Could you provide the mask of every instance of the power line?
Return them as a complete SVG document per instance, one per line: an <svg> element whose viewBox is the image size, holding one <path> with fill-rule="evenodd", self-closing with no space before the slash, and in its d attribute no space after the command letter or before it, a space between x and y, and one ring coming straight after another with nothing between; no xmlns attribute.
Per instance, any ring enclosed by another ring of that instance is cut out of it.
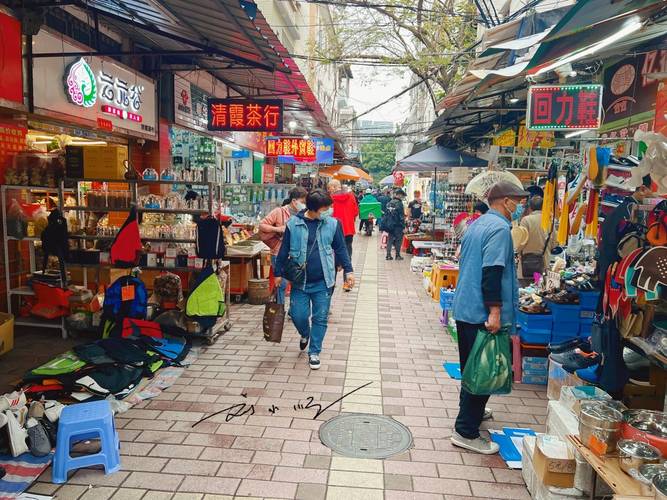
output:
<svg viewBox="0 0 667 500"><path fill-rule="evenodd" d="M420 8L409 5L391 4L360 2L349 2L333 0L299 0L305 3L319 4L326 5L330 5L340 7L390 9L399 9L417 13L424 13L435 14L440 16L465 15L465 14L456 13L455 11L446 11L443 9L437 10ZM279 1L293 3L293 0L281 0Z"/></svg>

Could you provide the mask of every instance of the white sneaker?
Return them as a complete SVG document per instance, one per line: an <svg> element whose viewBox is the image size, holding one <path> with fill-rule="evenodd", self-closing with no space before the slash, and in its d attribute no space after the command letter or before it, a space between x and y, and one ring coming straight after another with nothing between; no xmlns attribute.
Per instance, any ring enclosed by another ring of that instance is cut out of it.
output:
<svg viewBox="0 0 667 500"><path fill-rule="evenodd" d="M6 427L9 439L10 449L13 457L17 457L20 455L29 451L26 441L28 436L27 432L19 423L16 417L12 411L5 411L5 415L7 419L7 423Z"/></svg>
<svg viewBox="0 0 667 500"><path fill-rule="evenodd" d="M317 370L319 369L321 365L320 358L318 354L310 354L309 357L309 365L312 370Z"/></svg>
<svg viewBox="0 0 667 500"><path fill-rule="evenodd" d="M5 414L4 413L0 413L0 429L4 427L7 424L8 420Z"/></svg>
<svg viewBox="0 0 667 500"><path fill-rule="evenodd" d="M44 402L45 415L51 423L56 423L59 419L63 409L66 406L57 401L51 400L44 401Z"/></svg>
<svg viewBox="0 0 667 500"><path fill-rule="evenodd" d="M29 412L29 409L26 405L20 408L15 410L7 410L7 412L11 412L14 416L21 427L25 427Z"/></svg>
<svg viewBox="0 0 667 500"><path fill-rule="evenodd" d="M455 431L454 431L451 437L451 441L453 445L475 452L482 454L489 455L495 454L499 452L499 445L485 438L479 437L475 439L469 439L463 437Z"/></svg>
<svg viewBox="0 0 667 500"><path fill-rule="evenodd" d="M485 408L485 410L482 419L483 421L486 420L493 418L493 410L489 408Z"/></svg>
<svg viewBox="0 0 667 500"><path fill-rule="evenodd" d="M7 410L16 410L26 405L26 397L24 393L19 391L16 391L0 396L0 412Z"/></svg>

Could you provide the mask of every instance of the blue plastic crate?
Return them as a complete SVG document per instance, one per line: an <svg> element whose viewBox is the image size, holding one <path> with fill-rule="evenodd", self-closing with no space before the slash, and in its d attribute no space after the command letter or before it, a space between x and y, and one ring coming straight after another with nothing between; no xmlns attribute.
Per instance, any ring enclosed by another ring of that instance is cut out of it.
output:
<svg viewBox="0 0 667 500"><path fill-rule="evenodd" d="M579 336L583 338L587 338L591 335L591 331L592 325L594 321L594 318L581 318L580 323L580 329Z"/></svg>
<svg viewBox="0 0 667 500"><path fill-rule="evenodd" d="M545 330L551 330L553 318L551 314L532 314L526 313L520 310L516 310L516 318L518 326L522 329L528 331L536 330L540 331Z"/></svg>
<svg viewBox="0 0 667 500"><path fill-rule="evenodd" d="M548 301L548 306L551 311L554 325L563 322L578 322L580 316L581 308L579 304L560 304Z"/></svg>
<svg viewBox="0 0 667 500"><path fill-rule="evenodd" d="M548 367L548 358L544 357L524 356L522 359L522 371L528 371L532 373L538 373L543 372L546 374Z"/></svg>
<svg viewBox="0 0 667 500"><path fill-rule="evenodd" d="M442 286L440 294L440 303L441 309L447 311L451 310L454 298L454 294L455 294L454 290L450 290Z"/></svg>
<svg viewBox="0 0 667 500"><path fill-rule="evenodd" d="M558 343L566 341L575 338L579 336L580 329L580 325L579 320L575 322L568 322L554 323L551 337L550 342L554 343Z"/></svg>
<svg viewBox="0 0 667 500"><path fill-rule="evenodd" d="M522 374L522 383L524 384L543 385L547 385L548 379L548 375L540 375Z"/></svg>
<svg viewBox="0 0 667 500"><path fill-rule="evenodd" d="M600 295L600 291L579 291L580 307L582 311L593 311L597 309L598 304Z"/></svg>
<svg viewBox="0 0 667 500"><path fill-rule="evenodd" d="M519 329L519 334L521 341L527 344L538 345L545 345L550 342L551 334L551 329L535 329L525 330L522 328Z"/></svg>

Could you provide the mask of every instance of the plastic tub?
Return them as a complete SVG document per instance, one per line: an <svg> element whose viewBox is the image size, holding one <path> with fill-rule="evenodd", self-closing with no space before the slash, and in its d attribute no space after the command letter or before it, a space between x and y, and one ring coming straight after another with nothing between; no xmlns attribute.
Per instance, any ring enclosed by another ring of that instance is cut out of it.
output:
<svg viewBox="0 0 667 500"><path fill-rule="evenodd" d="M597 309L598 304L601 291L579 291L580 305L581 310L589 311L593 311Z"/></svg>
<svg viewBox="0 0 667 500"><path fill-rule="evenodd" d="M550 311L551 309L554 324L564 322L570 322L579 321L581 308L580 304L559 304L551 301L547 301Z"/></svg>
<svg viewBox="0 0 667 500"><path fill-rule="evenodd" d="M549 343L552 335L551 329L536 329L524 330L523 328L519 328L519 335L522 343L529 344L545 345Z"/></svg>
<svg viewBox="0 0 667 500"><path fill-rule="evenodd" d="M515 314L517 323L521 329L528 331L535 330L551 330L553 321L552 314L529 314L517 309Z"/></svg>

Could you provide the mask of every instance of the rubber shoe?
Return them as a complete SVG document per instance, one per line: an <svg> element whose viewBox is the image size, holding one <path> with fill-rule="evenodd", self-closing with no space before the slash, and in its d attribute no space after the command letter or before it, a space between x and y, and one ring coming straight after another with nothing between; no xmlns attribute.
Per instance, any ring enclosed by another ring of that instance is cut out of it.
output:
<svg viewBox="0 0 667 500"><path fill-rule="evenodd" d="M395 260L399 261L403 261L404 259L401 255L397 255L395 259Z"/></svg>
<svg viewBox="0 0 667 500"><path fill-rule="evenodd" d="M573 374L577 370L598 364L600 360L600 356L596 353L587 353L577 348L577 349L563 353L550 355L550 358L554 361L562 365L563 369Z"/></svg>
<svg viewBox="0 0 667 500"><path fill-rule="evenodd" d="M40 457L48 455L51 451L51 444L48 435L46 431L39 421L34 418L29 418L26 425L27 427L28 445L30 452L33 456Z"/></svg>
<svg viewBox="0 0 667 500"><path fill-rule="evenodd" d="M485 410L482 418L483 422L485 420L489 420L493 418L493 410L489 408L485 408Z"/></svg>
<svg viewBox="0 0 667 500"><path fill-rule="evenodd" d="M463 437L454 431L451 437L451 443L455 446L459 447L482 454L489 455L495 454L499 452L499 445L485 438L479 437L475 439L468 439Z"/></svg>
<svg viewBox="0 0 667 500"><path fill-rule="evenodd" d="M386 259L388 261L394 260L392 256L387 256Z"/></svg>
<svg viewBox="0 0 667 500"><path fill-rule="evenodd" d="M7 423L8 421L7 417L4 413L0 413L0 429L4 427Z"/></svg>
<svg viewBox="0 0 667 500"><path fill-rule="evenodd" d="M304 351L308 345L309 341L309 338L307 337L300 337L299 346L301 351Z"/></svg>
<svg viewBox="0 0 667 500"><path fill-rule="evenodd" d="M44 402L45 415L48 420L52 423L56 423L59 419L62 411L64 407L64 405L57 401L52 400L48 400Z"/></svg>
<svg viewBox="0 0 667 500"><path fill-rule="evenodd" d="M574 338L558 343L550 343L547 347L547 351L552 354L559 354L575 350L573 349L579 348L585 351L590 352L590 344L582 339Z"/></svg>
<svg viewBox="0 0 667 500"><path fill-rule="evenodd" d="M7 410L18 410L26 405L26 397L24 393L19 391L16 391L0 396L0 412Z"/></svg>
<svg viewBox="0 0 667 500"><path fill-rule="evenodd" d="M321 365L320 358L318 354L312 354L310 355L309 356L309 365L312 370L317 370L319 369Z"/></svg>
<svg viewBox="0 0 667 500"><path fill-rule="evenodd" d="M28 414L29 418L41 419L44 417L45 409L43 403L37 401L33 401L30 405Z"/></svg>
<svg viewBox="0 0 667 500"><path fill-rule="evenodd" d="M6 432L8 433L10 450L13 457L17 457L29 451L26 441L28 436L26 430L21 427L16 417L12 411L4 411L7 418Z"/></svg>

